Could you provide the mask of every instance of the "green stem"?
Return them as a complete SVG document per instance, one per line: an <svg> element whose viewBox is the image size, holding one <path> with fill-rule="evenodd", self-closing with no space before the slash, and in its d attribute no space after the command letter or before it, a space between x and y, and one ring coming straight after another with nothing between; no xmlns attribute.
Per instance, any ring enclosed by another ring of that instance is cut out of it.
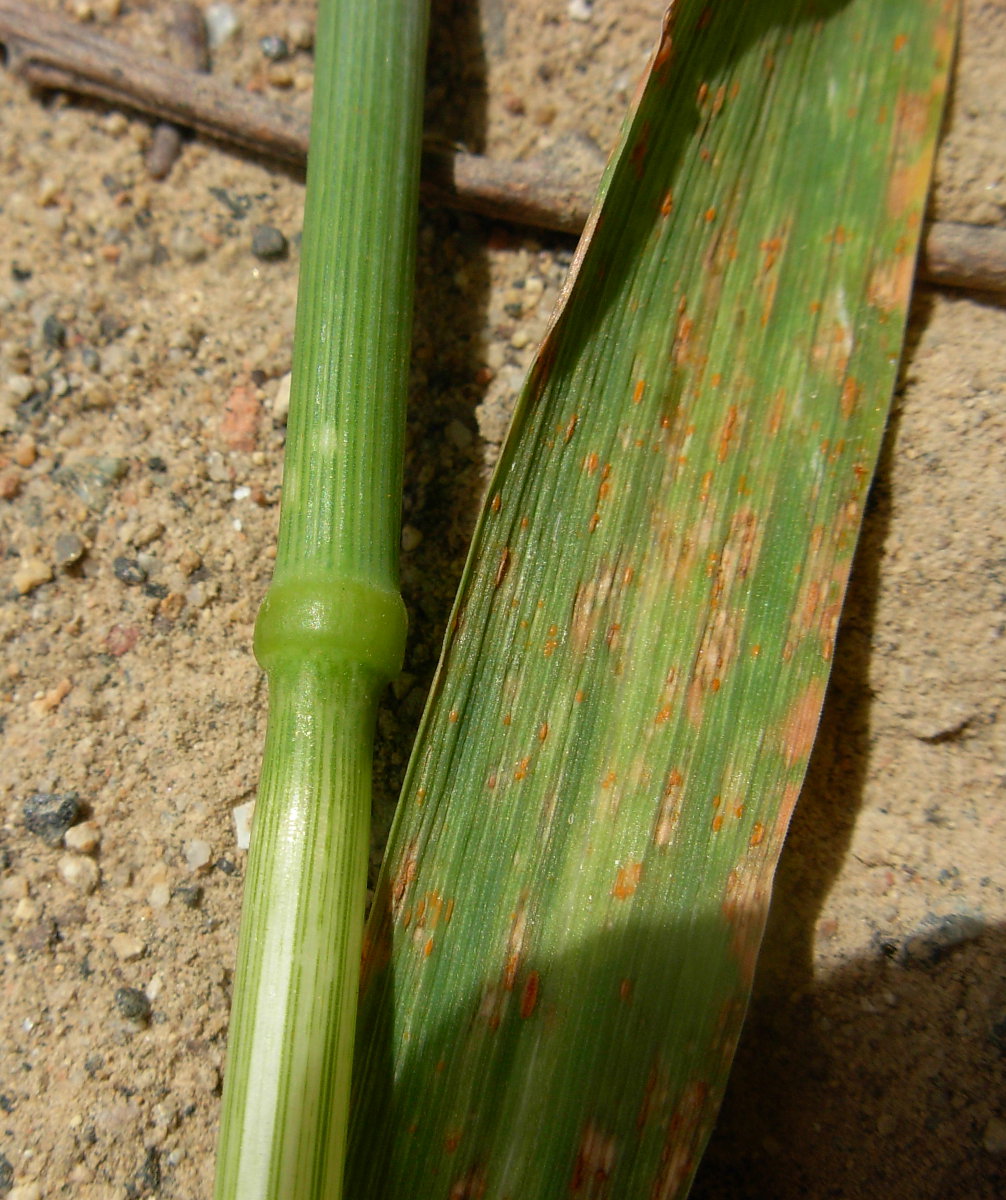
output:
<svg viewBox="0 0 1006 1200"><path fill-rule="evenodd" d="M427 14L426 0L321 0L316 41L316 77L283 501L275 576L257 622L254 650L271 683L269 723L247 878L236 974L217 1168L216 1200L337 1200L341 1196L368 851L372 740L379 691L401 668L407 617L398 590L398 540Z"/></svg>

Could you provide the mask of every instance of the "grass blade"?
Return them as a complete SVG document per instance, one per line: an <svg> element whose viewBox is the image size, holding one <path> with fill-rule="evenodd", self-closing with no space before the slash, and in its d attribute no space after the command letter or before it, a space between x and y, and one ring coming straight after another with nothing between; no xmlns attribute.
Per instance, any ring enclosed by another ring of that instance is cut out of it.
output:
<svg viewBox="0 0 1006 1200"><path fill-rule="evenodd" d="M574 282L532 369L482 515L406 783L366 941L348 1187L358 1197L676 1197L686 1192L719 1104L748 997L777 858L814 738L854 545L894 385L926 191L954 39L956 5L932 0L710 4L675 3L574 267Z"/></svg>

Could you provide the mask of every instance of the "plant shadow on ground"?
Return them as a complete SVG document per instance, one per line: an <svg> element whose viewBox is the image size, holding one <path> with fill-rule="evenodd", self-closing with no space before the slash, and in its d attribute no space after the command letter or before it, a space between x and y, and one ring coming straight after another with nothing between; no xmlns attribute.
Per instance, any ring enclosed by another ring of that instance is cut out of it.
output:
<svg viewBox="0 0 1006 1200"><path fill-rule="evenodd" d="M881 566L891 518L892 470L898 442L902 384L898 388L868 503L837 642L834 667L813 756L779 864L751 1005L721 1116L693 1190L693 1200L762 1200L767 1197L915 1200L972 1200L1004 1194L1006 1166L982 1149L982 1136L1002 1089L1006 1043L1006 974L1002 967L1006 931L997 928L947 954L907 961L901 946L874 933L875 954L850 961L824 979L814 979L814 943L822 908L848 853L871 756L870 658L878 652L874 635ZM904 381L932 309L932 294L919 290L914 299L900 375ZM961 998L978 994L982 1003L961 1017Z"/></svg>

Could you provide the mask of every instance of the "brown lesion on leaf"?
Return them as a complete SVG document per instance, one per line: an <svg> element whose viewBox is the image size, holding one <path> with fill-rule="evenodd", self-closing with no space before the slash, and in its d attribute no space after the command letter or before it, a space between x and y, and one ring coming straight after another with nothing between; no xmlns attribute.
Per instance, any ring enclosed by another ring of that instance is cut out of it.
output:
<svg viewBox="0 0 1006 1200"><path fill-rule="evenodd" d="M569 1189L570 1195L586 1200L601 1200L610 1194L610 1180L616 1164L618 1143L614 1134L604 1133L595 1122L590 1121L582 1132L574 1163Z"/></svg>
<svg viewBox="0 0 1006 1200"><path fill-rule="evenodd" d="M900 219L919 210L922 204L928 188L931 169L931 160L928 153L923 152L911 162L898 167L891 173L886 194L886 205L888 212L893 218Z"/></svg>
<svg viewBox="0 0 1006 1200"><path fill-rule="evenodd" d="M519 1012L522 1019L527 1020L534 1012L538 1003L540 991L540 973L536 970L532 970L527 974L521 994L521 1000Z"/></svg>
<svg viewBox="0 0 1006 1200"><path fill-rule="evenodd" d="M486 1195L486 1184L484 1170L478 1165L471 1167L452 1184L448 1200L483 1200Z"/></svg>
<svg viewBox="0 0 1006 1200"><path fill-rule="evenodd" d="M755 969L770 898L770 880L763 868L763 860L756 858L743 859L728 875L720 910L730 929L730 951L738 969L739 977L746 988L753 982Z"/></svg>
<svg viewBox="0 0 1006 1200"><path fill-rule="evenodd" d="M700 1146L704 1143L708 1129L715 1115L715 1106L709 1103L710 1089L703 1080L695 1080L686 1085L667 1122L665 1138L658 1167L648 1200L676 1200L693 1171Z"/></svg>
<svg viewBox="0 0 1006 1200"><path fill-rule="evenodd" d="M612 563L602 563L598 574L578 585L574 599L570 625L571 646L578 655L586 653L596 634L602 616L606 611L614 587L619 565L617 559Z"/></svg>
<svg viewBox="0 0 1006 1200"><path fill-rule="evenodd" d="M867 289L867 297L870 304L886 312L903 311L907 306L910 296L915 267L915 254L904 254L874 267L869 279Z"/></svg>
<svg viewBox="0 0 1006 1200"><path fill-rule="evenodd" d="M638 180L642 180L645 174L645 162L648 155L652 130L649 122L644 120L637 140L629 152L629 160Z"/></svg>
<svg viewBox="0 0 1006 1200"><path fill-rule="evenodd" d="M681 811L683 776L678 768L672 768L664 785L652 832L652 840L659 847L666 847L670 842Z"/></svg>
<svg viewBox="0 0 1006 1200"><path fill-rule="evenodd" d="M825 693L825 683L820 678L812 678L792 704L784 719L780 735L781 750L787 765L792 766L808 757L815 738Z"/></svg>
<svg viewBox="0 0 1006 1200"><path fill-rule="evenodd" d="M729 405L719 431L717 443L717 461L721 464L725 462L731 447L731 443L736 434L739 417L739 411L737 405Z"/></svg>
<svg viewBox="0 0 1006 1200"><path fill-rule="evenodd" d="M391 878L390 889L390 907L392 920L397 920L403 908L408 890L414 881L418 872L418 844L417 839L412 839L406 848Z"/></svg>

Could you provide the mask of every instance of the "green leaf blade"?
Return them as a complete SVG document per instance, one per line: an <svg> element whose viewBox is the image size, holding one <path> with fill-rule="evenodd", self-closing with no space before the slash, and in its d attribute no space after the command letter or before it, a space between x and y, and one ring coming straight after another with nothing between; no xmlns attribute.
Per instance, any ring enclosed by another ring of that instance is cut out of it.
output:
<svg viewBox="0 0 1006 1200"><path fill-rule="evenodd" d="M955 5L852 3L678 4L669 13L653 69L602 187L605 203L580 248L569 295L532 369L481 520L405 790L365 951L360 1070L348 1176L355 1194L379 1197L683 1196L714 1119L747 1003L776 861L813 743L852 554L893 388L929 171L953 40Z"/></svg>

